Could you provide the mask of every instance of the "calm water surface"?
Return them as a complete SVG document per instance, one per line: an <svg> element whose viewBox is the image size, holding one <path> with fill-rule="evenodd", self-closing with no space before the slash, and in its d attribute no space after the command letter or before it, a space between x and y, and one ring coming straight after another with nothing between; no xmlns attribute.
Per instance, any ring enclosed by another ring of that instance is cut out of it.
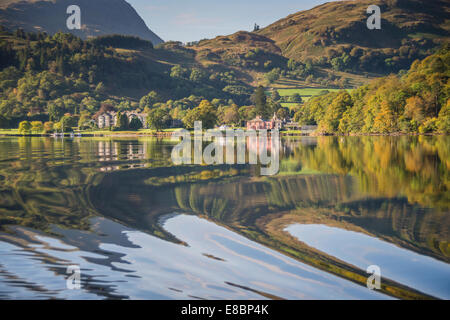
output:
<svg viewBox="0 0 450 320"><path fill-rule="evenodd" d="M0 299L379 299L450 298L450 195L450 137L326 137L283 140L279 175L261 177L257 165L190 165L174 166L170 159L174 142L149 138L130 139L88 138L69 139L0 137ZM366 268L371 265L379 265L382 275L382 289L373 291L366 288ZM69 290L66 284L70 264L81 267L81 290Z"/></svg>

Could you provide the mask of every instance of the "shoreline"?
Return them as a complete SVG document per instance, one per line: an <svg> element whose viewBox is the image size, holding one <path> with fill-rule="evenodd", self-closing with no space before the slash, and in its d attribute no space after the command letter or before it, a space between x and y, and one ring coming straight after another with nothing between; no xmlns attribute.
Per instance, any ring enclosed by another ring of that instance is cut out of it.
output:
<svg viewBox="0 0 450 320"><path fill-rule="evenodd" d="M280 132L280 137L322 137L326 136L335 137L353 137L374 136L372 137L381 136L445 136L449 134L443 133L390 133L386 134L378 133L363 133L337 134L328 134L306 133L294 132L296 133L284 132ZM64 134L64 138L68 138L105 137L143 137L166 138L171 138L174 132L172 131L170 132L142 133L137 132L135 133L125 132L127 133L120 133L120 132L108 134L102 133L83 133L80 135L76 135L74 136L69 133ZM56 136L52 134L30 134L8 133L0 133L0 137L47 137L62 138L62 135Z"/></svg>

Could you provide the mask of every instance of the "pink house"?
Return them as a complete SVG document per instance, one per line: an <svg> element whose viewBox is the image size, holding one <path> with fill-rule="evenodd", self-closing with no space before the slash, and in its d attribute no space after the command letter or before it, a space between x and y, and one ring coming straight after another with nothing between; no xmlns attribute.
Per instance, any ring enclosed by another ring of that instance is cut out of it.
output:
<svg viewBox="0 0 450 320"><path fill-rule="evenodd" d="M276 115L274 114L273 118L269 121L267 121L258 116L254 119L247 122L247 130L262 130L264 129L269 130L278 129L278 130L282 129L283 123L282 121L278 119Z"/></svg>

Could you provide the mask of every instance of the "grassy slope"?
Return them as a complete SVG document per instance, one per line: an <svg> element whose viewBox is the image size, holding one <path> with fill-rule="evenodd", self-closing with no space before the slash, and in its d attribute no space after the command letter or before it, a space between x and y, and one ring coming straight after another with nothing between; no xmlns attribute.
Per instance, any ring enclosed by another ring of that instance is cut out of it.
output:
<svg viewBox="0 0 450 320"><path fill-rule="evenodd" d="M307 58L317 58L325 55L332 49L337 49L341 46L349 46L375 50L392 49L398 49L406 38L425 38L448 41L450 4L441 1L411 0L407 1L401 0L388 1L384 0L360 0L356 1L337 1L324 4L307 11L298 12L278 21L259 31L259 33L275 41L286 57L293 58L301 61ZM366 10L369 5L379 5L382 9L382 30L373 32L367 29L366 24L367 15Z"/></svg>
<svg viewBox="0 0 450 320"><path fill-rule="evenodd" d="M266 85L265 73L269 71L274 67L280 67L284 69L288 59L283 55L282 51L273 40L258 34L244 31L240 31L236 33L228 36L219 36L213 39L205 40L190 48L195 52L195 60L203 66L208 67L222 68L226 71L233 70L238 74L240 80L245 82L253 86ZM377 75L361 75L321 68L316 67L314 75L324 77L331 75L347 78L351 87L356 87L366 83ZM276 88L299 88L315 86L314 84L308 83L304 79L298 80L285 78L283 77L269 86ZM259 57L253 58L246 58L246 54L256 50L260 50ZM272 61L273 65L268 68L262 68L265 61ZM236 60L240 62L246 62L251 65L245 67L236 63ZM251 62L258 62L260 67L252 67Z"/></svg>
<svg viewBox="0 0 450 320"><path fill-rule="evenodd" d="M240 32L227 36L220 36L213 39L202 41L192 48L196 51L196 59L204 65L217 64L226 64L229 59L235 57L242 57L248 52L257 48L267 53L266 60L272 60L277 56L281 59L291 58L304 62L311 60L316 63L320 58L330 61L332 57L339 57L343 51L350 52L352 48L360 49L369 57L383 56L382 61L387 57L400 58L400 48L411 52L402 57L406 70L413 60L444 41L449 41L450 24L446 19L450 10L450 6L440 0L430 3L425 0L363 0L359 1L335 1L318 6L310 10L298 12L278 21L256 33ZM367 83L372 79L389 72L375 68L375 73L366 71L345 72L332 70L329 66L316 67L315 76L324 78L330 75L339 78L347 78L348 87L356 87ZM366 28L367 7L374 4L379 5L382 9L382 31L371 31ZM253 85L264 83L264 73L270 70L251 69L240 66L232 66L247 76L245 81ZM295 80L282 78L271 86L275 88L300 88L313 86L303 80Z"/></svg>
<svg viewBox="0 0 450 320"><path fill-rule="evenodd" d="M212 67L226 71L233 70L241 80L251 85L256 86L263 81L264 73L268 71L262 68L263 63L268 60L274 61L274 67L284 65L287 60L282 56L280 48L272 40L257 34L244 31L239 31L234 34L226 36L219 36L213 39L203 40L191 48L195 53L195 59L205 67ZM248 52L257 50L261 50L260 56L253 59L248 60L244 57ZM260 63L260 67L244 67L238 64L244 60Z"/></svg>

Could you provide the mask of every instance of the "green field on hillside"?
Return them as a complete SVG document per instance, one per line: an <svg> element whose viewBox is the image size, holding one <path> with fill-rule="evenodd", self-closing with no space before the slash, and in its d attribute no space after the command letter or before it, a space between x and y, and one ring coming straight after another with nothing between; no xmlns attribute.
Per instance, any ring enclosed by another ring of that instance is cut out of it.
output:
<svg viewBox="0 0 450 320"><path fill-rule="evenodd" d="M318 95L325 90L329 90L327 91L332 92L340 91L341 89L320 88L300 88L298 89L278 89L280 96L290 96L296 93L300 94L303 97L309 97L313 96Z"/></svg>
<svg viewBox="0 0 450 320"><path fill-rule="evenodd" d="M281 106L287 108L292 109L296 109L299 104L297 103L281 103ZM309 97L304 97L303 100L305 102L309 100L311 98Z"/></svg>
<svg viewBox="0 0 450 320"><path fill-rule="evenodd" d="M332 92L336 92L341 90L343 89L321 88L297 88L293 89L279 89L277 90L282 97L289 96L291 96L297 93L302 97L303 102L307 102L312 97L319 95L325 91ZM281 105L290 109L295 107L298 106L298 103L283 102ZM266 92L269 96L272 93L269 91ZM353 89L345 89L350 92Z"/></svg>

